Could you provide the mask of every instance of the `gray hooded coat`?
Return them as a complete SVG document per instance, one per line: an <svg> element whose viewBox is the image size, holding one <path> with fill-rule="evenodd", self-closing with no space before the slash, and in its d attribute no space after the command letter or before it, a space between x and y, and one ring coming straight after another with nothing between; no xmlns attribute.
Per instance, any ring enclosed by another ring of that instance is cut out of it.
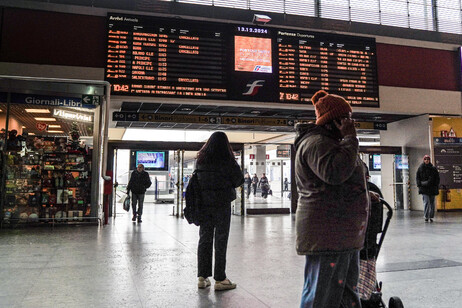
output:
<svg viewBox="0 0 462 308"><path fill-rule="evenodd" d="M364 243L370 204L366 183L365 172L363 164L358 155L359 144L357 138L348 136L340 140L328 130L321 126L313 124L296 124L297 137L295 141L296 153L295 167L297 188L299 196L296 217L296 250L299 255L309 255L348 252L361 249Z"/></svg>

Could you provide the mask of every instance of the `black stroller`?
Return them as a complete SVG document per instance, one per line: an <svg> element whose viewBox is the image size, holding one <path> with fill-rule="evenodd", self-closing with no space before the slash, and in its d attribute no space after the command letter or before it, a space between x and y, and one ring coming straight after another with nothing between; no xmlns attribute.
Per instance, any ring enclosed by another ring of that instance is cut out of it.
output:
<svg viewBox="0 0 462 308"><path fill-rule="evenodd" d="M379 203L373 203L371 207L371 213L366 234L366 241L364 247L360 253L360 275L358 285L358 292L360 293L361 301L362 308L385 308L387 307L383 300L381 291L382 287L382 282L377 282L376 277L376 269L375 264L393 214L393 211L390 205L381 198ZM388 308L404 308L403 303L399 297L394 296L390 298ZM383 225L383 210L384 206L388 209L387 217ZM379 233L381 234L377 244L377 238Z"/></svg>

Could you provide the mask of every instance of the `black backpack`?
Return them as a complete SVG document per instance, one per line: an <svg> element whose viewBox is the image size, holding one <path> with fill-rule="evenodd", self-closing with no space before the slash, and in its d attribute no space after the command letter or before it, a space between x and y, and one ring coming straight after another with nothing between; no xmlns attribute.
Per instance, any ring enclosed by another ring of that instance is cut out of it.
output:
<svg viewBox="0 0 462 308"><path fill-rule="evenodd" d="M201 216L200 207L201 197L200 199L201 193L200 186L197 175L197 171L194 171L190 179L185 192L186 205L184 209L184 216L189 224L194 224L199 227L201 220Z"/></svg>

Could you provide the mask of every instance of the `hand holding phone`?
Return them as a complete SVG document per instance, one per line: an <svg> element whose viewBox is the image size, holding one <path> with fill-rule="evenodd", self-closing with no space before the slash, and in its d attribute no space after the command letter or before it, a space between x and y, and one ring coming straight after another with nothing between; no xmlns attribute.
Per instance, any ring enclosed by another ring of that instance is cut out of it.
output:
<svg viewBox="0 0 462 308"><path fill-rule="evenodd" d="M356 137L356 131L354 123L354 120L350 118L343 118L339 120L334 120L334 124L336 125L340 132L342 136L342 137L346 137L348 135Z"/></svg>

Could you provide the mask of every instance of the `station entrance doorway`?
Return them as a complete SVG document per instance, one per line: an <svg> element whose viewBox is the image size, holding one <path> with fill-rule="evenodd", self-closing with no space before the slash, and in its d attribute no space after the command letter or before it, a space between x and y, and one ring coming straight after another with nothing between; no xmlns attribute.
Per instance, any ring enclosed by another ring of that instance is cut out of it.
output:
<svg viewBox="0 0 462 308"><path fill-rule="evenodd" d="M112 170L114 185L113 193L109 199L109 216L116 217L122 210L121 201L126 194L128 182L131 174L139 163L143 164L150 177L152 184L145 193L145 206L151 204L166 204L171 205L171 215L182 218L185 204L185 191L195 167L195 160L197 153L203 146L204 142L150 142L118 141L108 143L108 170ZM240 186L237 190L237 199L232 202L232 214L240 215L244 210L243 197L244 190ZM233 143L231 145L236 156L236 160L242 169L243 144Z"/></svg>
<svg viewBox="0 0 462 308"><path fill-rule="evenodd" d="M138 163L143 163L152 183L145 196L145 205L154 204L171 205L171 215L182 217L185 204L185 191L195 167L195 160L197 153L203 146L204 142L150 142L128 141L109 141L108 146L108 170L112 170L115 187L109 202L110 206L109 216L117 216L117 213L123 213L121 201L126 193L126 189L131 173L135 170ZM241 168L244 175L253 177L256 173L258 178L255 189L255 195L252 187L244 185L236 189L237 199L232 202L232 211L233 215L258 214L291 214L291 190L293 181L291 169L290 145L272 144L253 144L231 143L237 163ZM267 176L269 187L266 196L262 195L265 191L262 179L263 172ZM157 162L152 161L155 156Z"/></svg>
<svg viewBox="0 0 462 308"><path fill-rule="evenodd" d="M370 176L369 181L378 186L381 190L385 200L390 204L394 205L395 209L410 209L410 191L409 172L408 155L402 153L401 147L377 146L372 147L360 147L360 154L361 158L368 167Z"/></svg>

